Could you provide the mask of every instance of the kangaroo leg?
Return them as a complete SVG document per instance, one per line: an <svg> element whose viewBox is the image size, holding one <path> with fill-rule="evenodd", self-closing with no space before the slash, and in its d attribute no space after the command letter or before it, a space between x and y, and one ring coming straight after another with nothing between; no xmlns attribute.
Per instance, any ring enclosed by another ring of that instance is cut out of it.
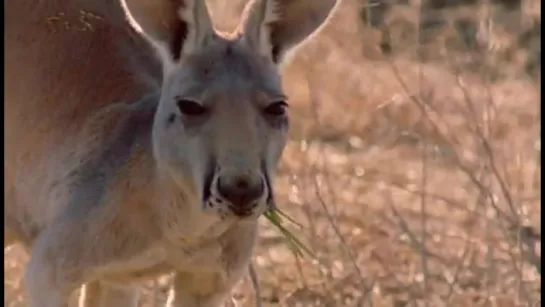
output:
<svg viewBox="0 0 545 307"><path fill-rule="evenodd" d="M121 288L102 284L103 291L102 296L102 305L99 307L115 307L119 306L128 307L136 307L138 304L139 294L138 289L129 286Z"/></svg>
<svg viewBox="0 0 545 307"><path fill-rule="evenodd" d="M255 267L253 261L251 261L248 268L248 273L254 290L255 302L255 307L262 307L261 300L261 291L259 281Z"/></svg>
<svg viewBox="0 0 545 307"><path fill-rule="evenodd" d="M101 272L105 272L113 265L132 258L147 247L148 240L140 238L122 216L110 211L104 212L109 208L104 206L69 216L65 215L43 230L36 240L30 254L31 257L26 270L26 283L28 302L28 307L63 307L67 304L69 295L76 289L85 283L100 277ZM96 293L100 293L100 300L115 300L132 301L132 297L128 292L124 293L120 290L109 290L104 292L101 286L91 284L84 290L87 292L85 300L93 301Z"/></svg>
<svg viewBox="0 0 545 307"><path fill-rule="evenodd" d="M222 278L212 273L198 273L198 274L182 272L176 272L174 276L166 306L169 307L220 307L228 297L230 290L222 281Z"/></svg>
<svg viewBox="0 0 545 307"><path fill-rule="evenodd" d="M101 306L101 285L99 281L93 281L82 286L80 295L79 300L78 307L90 307Z"/></svg>
<svg viewBox="0 0 545 307"><path fill-rule="evenodd" d="M79 307L136 307L138 302L139 295L137 289L130 287L117 287L106 284L99 281L95 281L86 284L82 287L82 291L79 300Z"/></svg>
<svg viewBox="0 0 545 307"><path fill-rule="evenodd" d="M61 238L54 235L54 232L46 231L37 238L34 246L31 251L31 257L29 262L26 267L25 277L28 303L28 307L68 307L69 294L78 287L80 283L82 275L81 265L77 259L73 259L74 252L69 245L65 245Z"/></svg>

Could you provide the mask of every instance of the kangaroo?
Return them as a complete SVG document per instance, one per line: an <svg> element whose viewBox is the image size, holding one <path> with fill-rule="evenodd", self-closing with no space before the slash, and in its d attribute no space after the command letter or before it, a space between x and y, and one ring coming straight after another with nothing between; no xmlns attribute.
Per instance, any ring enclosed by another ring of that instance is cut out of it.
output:
<svg viewBox="0 0 545 307"><path fill-rule="evenodd" d="M282 90L279 71L287 56L321 28L336 6L338 0L254 0L247 3L238 27L230 34L214 30L205 0L5 0L5 69L4 246L20 243L29 251L30 258L25 270L26 299L30 307L67 307L70 294L81 287L80 306L136 306L138 299L137 282L151 279L161 274L174 274L167 305L182 307L213 307L221 305L248 267L257 235L259 216L274 204L273 182L276 168L286 142L288 127L287 99Z"/></svg>

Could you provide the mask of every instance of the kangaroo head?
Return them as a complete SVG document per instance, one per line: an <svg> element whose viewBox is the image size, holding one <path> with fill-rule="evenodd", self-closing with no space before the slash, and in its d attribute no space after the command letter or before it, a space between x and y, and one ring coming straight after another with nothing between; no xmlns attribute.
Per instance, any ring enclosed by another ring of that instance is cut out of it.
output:
<svg viewBox="0 0 545 307"><path fill-rule="evenodd" d="M282 89L278 68L287 54L318 29L333 9L337 0L254 0L247 4L240 24L232 34L215 32L204 0L121 0L132 26L143 35L156 50L164 69L162 92L153 127L154 156L160 169L178 183L190 189L202 210L241 217L256 217L273 203L272 178L286 141L288 128L287 101Z"/></svg>

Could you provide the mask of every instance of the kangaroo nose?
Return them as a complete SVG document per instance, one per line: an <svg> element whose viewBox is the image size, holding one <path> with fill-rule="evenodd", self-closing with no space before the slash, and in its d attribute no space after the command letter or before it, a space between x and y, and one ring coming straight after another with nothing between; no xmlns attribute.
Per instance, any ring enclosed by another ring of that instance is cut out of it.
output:
<svg viewBox="0 0 545 307"><path fill-rule="evenodd" d="M239 176L230 180L222 177L218 178L217 186L219 194L230 202L232 206L229 206L234 213L242 216L251 214L251 210L254 206L254 202L261 197L264 191L264 184L262 179L254 180L245 176Z"/></svg>

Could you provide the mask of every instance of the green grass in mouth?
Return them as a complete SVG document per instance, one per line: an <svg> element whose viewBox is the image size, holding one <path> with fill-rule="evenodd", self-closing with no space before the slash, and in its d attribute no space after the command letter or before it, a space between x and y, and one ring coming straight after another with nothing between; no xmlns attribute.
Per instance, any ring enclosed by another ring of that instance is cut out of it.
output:
<svg viewBox="0 0 545 307"><path fill-rule="evenodd" d="M277 208L269 208L264 214L265 217L281 232L285 239L288 246L297 257L305 257L305 255L315 258L314 253L289 230L284 226L284 219L302 228L302 226L286 214Z"/></svg>

